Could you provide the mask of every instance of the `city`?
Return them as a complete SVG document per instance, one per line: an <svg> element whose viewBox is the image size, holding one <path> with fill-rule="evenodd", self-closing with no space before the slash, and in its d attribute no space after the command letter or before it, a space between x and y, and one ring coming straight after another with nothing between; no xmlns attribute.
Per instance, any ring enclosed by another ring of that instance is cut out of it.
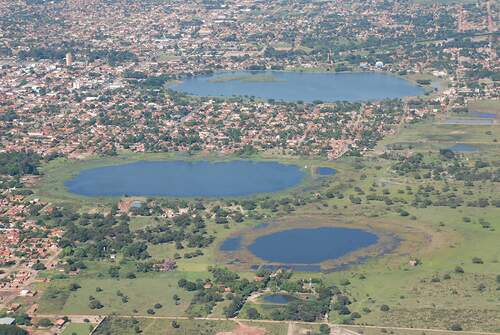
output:
<svg viewBox="0 0 500 335"><path fill-rule="evenodd" d="M446 333L493 334L500 332L500 274L499 257L500 199L499 124L500 116L499 3L494 1L355 0L341 1L204 0L200 1L104 0L0 1L0 334L345 334L354 335Z"/></svg>

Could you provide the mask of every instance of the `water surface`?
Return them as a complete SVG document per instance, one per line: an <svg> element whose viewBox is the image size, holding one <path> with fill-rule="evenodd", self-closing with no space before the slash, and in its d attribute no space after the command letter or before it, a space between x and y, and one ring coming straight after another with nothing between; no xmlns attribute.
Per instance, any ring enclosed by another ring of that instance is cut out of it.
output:
<svg viewBox="0 0 500 335"><path fill-rule="evenodd" d="M341 228L331 227L323 228L300 228L287 230L269 234L259 237L249 246L249 250L256 256L262 259L270 262L288 264L318 264L324 261L339 258L349 253L376 243L379 239L375 234L358 229Z"/></svg>
<svg viewBox="0 0 500 335"><path fill-rule="evenodd" d="M219 72L208 75L202 75L189 78L170 87L174 90L197 96L245 96L286 101L290 102L299 101L309 102L318 101L330 102L335 101L364 101L422 95L426 90L403 79L386 74L373 72L351 73L323 73L301 72L265 71L242 71L238 72Z"/></svg>
<svg viewBox="0 0 500 335"><path fill-rule="evenodd" d="M472 145L460 143L452 146L449 149L454 152L476 152L480 150L476 147Z"/></svg>
<svg viewBox="0 0 500 335"><path fill-rule="evenodd" d="M298 166L282 164L277 162L261 162L245 160L239 160L219 162L197 161L169 160L165 161L142 161L120 165L92 168L83 170L74 178L65 182L65 185L70 192L87 196L121 196L125 195L138 196L208 197L241 196L264 192L271 192L280 191L298 185L306 175Z"/></svg>
<svg viewBox="0 0 500 335"><path fill-rule="evenodd" d="M220 247L220 250L223 251L236 251L240 249L241 247L242 237L240 236L236 237L234 237L224 240Z"/></svg>
<svg viewBox="0 0 500 335"><path fill-rule="evenodd" d="M271 295L266 295L263 297L263 301L268 303L277 304L286 304L290 302L291 301L296 300L295 298L289 295L285 294L269 294Z"/></svg>
<svg viewBox="0 0 500 335"><path fill-rule="evenodd" d="M316 173L320 175L334 175L336 172L337 171L333 168L325 167L319 167L316 169Z"/></svg>
<svg viewBox="0 0 500 335"><path fill-rule="evenodd" d="M451 118L442 122L442 124L449 125L487 125L494 124L494 120L486 118L479 118L475 119L467 118Z"/></svg>

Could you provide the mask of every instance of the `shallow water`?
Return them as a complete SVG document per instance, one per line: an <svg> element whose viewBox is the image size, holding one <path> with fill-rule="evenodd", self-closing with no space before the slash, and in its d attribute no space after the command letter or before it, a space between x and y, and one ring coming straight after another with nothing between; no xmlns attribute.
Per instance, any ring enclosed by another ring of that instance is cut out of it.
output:
<svg viewBox="0 0 500 335"><path fill-rule="evenodd" d="M476 152L480 150L476 147L472 145L460 143L452 146L449 149L454 152Z"/></svg>
<svg viewBox="0 0 500 335"><path fill-rule="evenodd" d="M221 251L236 251L240 249L241 247L242 237L240 236L238 237L234 237L226 239L221 245L220 248Z"/></svg>
<svg viewBox="0 0 500 335"><path fill-rule="evenodd" d="M325 167L319 167L316 169L316 173L319 175L334 175L336 172L337 171L333 168Z"/></svg>

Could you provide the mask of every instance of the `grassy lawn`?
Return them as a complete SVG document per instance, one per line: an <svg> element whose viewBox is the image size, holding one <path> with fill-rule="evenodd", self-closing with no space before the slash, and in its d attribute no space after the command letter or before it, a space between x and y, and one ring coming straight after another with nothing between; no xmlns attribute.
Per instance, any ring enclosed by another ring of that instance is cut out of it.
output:
<svg viewBox="0 0 500 335"><path fill-rule="evenodd" d="M64 329L62 335L88 335L93 328L94 327L92 324L86 323L69 323Z"/></svg>
<svg viewBox="0 0 500 335"><path fill-rule="evenodd" d="M500 100L484 99L486 100L481 100L475 101L469 104L468 106L469 110L474 112L495 113L500 113Z"/></svg>

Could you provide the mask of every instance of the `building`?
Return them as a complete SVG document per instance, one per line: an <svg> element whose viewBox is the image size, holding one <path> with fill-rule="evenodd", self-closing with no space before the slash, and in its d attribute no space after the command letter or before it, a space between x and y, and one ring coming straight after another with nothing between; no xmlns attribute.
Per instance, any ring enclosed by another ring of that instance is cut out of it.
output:
<svg viewBox="0 0 500 335"><path fill-rule="evenodd" d="M15 324L15 319L10 317L2 317L4 318L0 318L0 325L11 325Z"/></svg>
<svg viewBox="0 0 500 335"><path fill-rule="evenodd" d="M71 66L73 63L73 57L71 53L67 53L66 56L66 66Z"/></svg>

